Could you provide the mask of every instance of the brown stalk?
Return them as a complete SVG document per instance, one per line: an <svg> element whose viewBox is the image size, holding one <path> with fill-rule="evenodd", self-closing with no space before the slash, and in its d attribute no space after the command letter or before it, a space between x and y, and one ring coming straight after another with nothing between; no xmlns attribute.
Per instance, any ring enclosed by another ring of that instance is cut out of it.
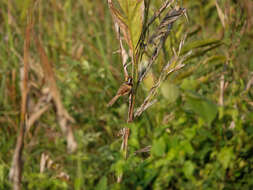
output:
<svg viewBox="0 0 253 190"><path fill-rule="evenodd" d="M127 122L129 123L133 122L134 117L133 116L134 107L135 99L135 95L133 90L129 97L129 107L128 118Z"/></svg>
<svg viewBox="0 0 253 190"><path fill-rule="evenodd" d="M22 155L24 144L24 136L26 128L28 115L27 114L27 105L29 89L28 86L28 82L29 62L28 64L29 57L29 53L30 41L31 31L33 27L32 21L27 25L26 29L24 47L24 65L23 74L21 73L22 92L21 111L21 115L20 126L19 130L15 149L12 161L11 170L10 168L9 178L13 183L13 189L16 190L20 190L21 188L22 168Z"/></svg>
<svg viewBox="0 0 253 190"><path fill-rule="evenodd" d="M130 132L130 128L127 127L123 129L122 134L122 138L121 151L123 152L124 158L125 159L127 159L127 155L128 141L129 136ZM134 92L132 91L129 96L129 100L128 115L127 123L129 123L133 122L134 100ZM123 174L120 174L117 178L117 182L120 183L122 180Z"/></svg>
<svg viewBox="0 0 253 190"><path fill-rule="evenodd" d="M14 107L16 104L15 105L16 102L16 95L17 97L16 88L15 82L16 80L16 71L17 70L13 69L11 75L11 99Z"/></svg>
<svg viewBox="0 0 253 190"><path fill-rule="evenodd" d="M124 71L124 75L125 79L128 78L127 65L128 67L127 60L129 56L126 51L123 45L122 38L120 32L120 28L117 22L115 22L115 28L118 40L119 40L120 46L120 51L122 59L122 63Z"/></svg>
<svg viewBox="0 0 253 190"><path fill-rule="evenodd" d="M218 14L219 17L223 27L224 29L226 27L227 19L227 15L223 13L223 12L221 8L218 3L218 0L216 0L215 3Z"/></svg>
<svg viewBox="0 0 253 190"><path fill-rule="evenodd" d="M246 91L249 91L250 90L252 85L253 85L253 73L251 73L250 76L251 77L246 86Z"/></svg>
<svg viewBox="0 0 253 190"><path fill-rule="evenodd" d="M73 132L70 124L75 122L73 118L72 118L64 107L62 103L60 93L58 90L53 70L52 66L40 41L36 35L34 34L35 41L38 52L40 57L41 63L43 67L43 71L47 82L49 86L50 92L52 96L52 98L56 107L57 113L57 117L62 133L66 136L67 144L67 145L69 152L73 152L77 149L77 144L74 138Z"/></svg>
<svg viewBox="0 0 253 190"><path fill-rule="evenodd" d="M224 87L225 85L224 74L222 74L220 80L220 92L219 101L219 105L223 106L224 104Z"/></svg>

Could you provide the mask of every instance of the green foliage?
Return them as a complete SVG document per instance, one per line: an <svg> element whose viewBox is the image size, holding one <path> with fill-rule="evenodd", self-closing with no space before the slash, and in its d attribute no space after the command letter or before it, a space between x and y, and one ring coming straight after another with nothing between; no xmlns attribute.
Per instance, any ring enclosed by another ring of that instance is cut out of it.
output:
<svg viewBox="0 0 253 190"><path fill-rule="evenodd" d="M105 176L101 178L95 189L98 190L107 190L107 179Z"/></svg>
<svg viewBox="0 0 253 190"><path fill-rule="evenodd" d="M209 100L207 100L197 94L189 93L187 93L186 96L187 96L186 101L186 106L185 104L186 109L188 109L192 111L201 117L202 117L205 122L209 125L211 124L211 123L215 118L218 112L217 106Z"/></svg>
<svg viewBox="0 0 253 190"><path fill-rule="evenodd" d="M166 83L165 82L161 88L161 92L165 99L166 98L170 104L171 103L172 103L176 101L179 96L180 92L177 86L171 83L167 83L169 82Z"/></svg>
<svg viewBox="0 0 253 190"><path fill-rule="evenodd" d="M170 75L158 91L156 97L158 101L148 109L130 126L126 126L127 99L122 98L109 110L106 105L116 92L123 79L121 57L115 53L119 48L110 11L106 1L94 0L65 1L38 1L34 11L35 33L40 35L48 55L53 65L64 105L76 122L73 127L79 150L72 154L66 153L66 143L57 123L55 111L52 106L34 125L25 138L23 178L22 189L73 189L77 190L90 189L104 190L133 189L143 190L152 189L201 189L248 190L253 189L253 171L252 167L253 157L253 96L252 85L247 88L252 78L253 65L252 22L252 11L245 1L217 1L225 17L220 18L214 1L183 1L183 5L186 9L190 19L188 25L183 18L173 25L173 28L149 75L149 85L143 85L136 98L136 104L141 104L151 86L156 82L164 64L169 62L174 54L173 48L177 49L181 39L187 32L188 36L179 56L185 55L188 51L194 51L186 61L186 66L181 70ZM11 0L13 1L0 1L0 134L0 189L12 189L8 176L19 126L21 94L19 72L23 62L24 29L29 6L35 1ZM130 40L126 42L135 54L143 23L142 12L143 1L127 0L118 0L114 5L116 15L126 27L126 34ZM122 139L115 134L124 127L130 127L130 135L127 161L120 149ZM36 88L30 96L37 102L43 79L40 83L35 70L32 70L29 76ZM54 163L40 174L41 153L47 153ZM39 58L32 45L30 64L39 69ZM164 1L159 0L150 2L149 19ZM165 12L150 27L146 35L151 35L159 24ZM117 183L117 175L124 173L122 183ZM61 172L67 173L69 180L58 177ZM137 151L151 145L150 151L142 152ZM223 101L221 101L221 86L224 79ZM224 19L226 23L224 28L220 19ZM179 63L172 63L172 69Z"/></svg>
<svg viewBox="0 0 253 190"><path fill-rule="evenodd" d="M140 38L143 21L144 1L145 0L134 1L136 0L123 0L113 1L109 0L108 2L112 15L116 22L120 27L123 33L125 40L129 47L131 51L131 56L135 58L137 44ZM119 3L119 9L115 8L115 4Z"/></svg>
<svg viewBox="0 0 253 190"><path fill-rule="evenodd" d="M129 46L134 48L135 49L139 40L141 32L142 25L143 19L143 12L144 0L137 1L133 0L118 0L121 8L122 8L124 21L127 26L129 31L129 35L130 39Z"/></svg>
<svg viewBox="0 0 253 190"><path fill-rule="evenodd" d="M61 190L59 189L67 190L68 188L68 187L67 183L61 180L50 177L42 174L34 173L29 173L29 177L25 178L29 180L25 181L27 184L26 188L29 190L36 189L44 189Z"/></svg>

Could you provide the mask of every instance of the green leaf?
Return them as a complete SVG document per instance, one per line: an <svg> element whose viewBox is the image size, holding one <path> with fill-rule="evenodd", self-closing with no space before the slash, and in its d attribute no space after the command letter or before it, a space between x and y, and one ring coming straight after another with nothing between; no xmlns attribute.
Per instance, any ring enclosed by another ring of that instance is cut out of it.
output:
<svg viewBox="0 0 253 190"><path fill-rule="evenodd" d="M185 79L184 79L181 85L181 88L185 90L195 90L196 89L198 84L197 80L193 79L195 78L190 77Z"/></svg>
<svg viewBox="0 0 253 190"><path fill-rule="evenodd" d="M190 140L193 139L196 133L196 132L195 128L187 128L183 130L183 134L187 137L186 138Z"/></svg>
<svg viewBox="0 0 253 190"><path fill-rule="evenodd" d="M186 140L182 141L180 143L181 146L180 149L186 153L190 155L192 155L194 152L194 150L190 142Z"/></svg>
<svg viewBox="0 0 253 190"><path fill-rule="evenodd" d="M155 155L158 156L163 156L165 152L166 146L166 145L163 138L159 138L159 139L154 141L151 152Z"/></svg>
<svg viewBox="0 0 253 190"><path fill-rule="evenodd" d="M179 90L177 86L171 83L170 83L167 82L163 84L161 88L162 95L167 99L169 103L175 102L177 99L179 95Z"/></svg>
<svg viewBox="0 0 253 190"><path fill-rule="evenodd" d="M0 183L3 183L4 181L4 169L5 169L3 165L0 165Z"/></svg>
<svg viewBox="0 0 253 190"><path fill-rule="evenodd" d="M221 43L216 43L218 44L211 45L205 48L206 47L200 48L198 49L194 51L194 52L191 56L187 58L187 62L188 61L192 59L197 57L201 57L208 53L208 52L217 48L223 44Z"/></svg>
<svg viewBox="0 0 253 190"><path fill-rule="evenodd" d="M98 190L107 190L108 189L107 186L107 180L106 176L103 176L100 180L95 189Z"/></svg>
<svg viewBox="0 0 253 190"><path fill-rule="evenodd" d="M139 145L138 132L139 134L139 126L135 124L133 124L129 125L129 126L131 133L131 135L129 141L129 145L138 149L140 148Z"/></svg>
<svg viewBox="0 0 253 190"><path fill-rule="evenodd" d="M154 180L157 175L158 175L158 171L151 168L152 169L147 170L147 172L145 172L144 181L143 179L144 182L143 188L144 186L144 188L149 185L152 180Z"/></svg>
<svg viewBox="0 0 253 190"><path fill-rule="evenodd" d="M175 148L171 148L168 153L166 157L167 160L170 161L174 159L178 153L178 152Z"/></svg>
<svg viewBox="0 0 253 190"><path fill-rule="evenodd" d="M116 171L116 175L121 175L123 172L126 161L124 160L118 160L117 163L116 162L113 166L112 164L112 168Z"/></svg>
<svg viewBox="0 0 253 190"><path fill-rule="evenodd" d="M212 45L219 44L220 42L220 40L214 39L206 39L204 40L194 41L190 43L186 44L185 45L182 50L181 53L182 54L184 54L189 51L197 48L204 47Z"/></svg>
<svg viewBox="0 0 253 190"><path fill-rule="evenodd" d="M222 165L224 169L226 169L230 166L229 165L231 162L234 156L233 149L232 147L225 147L219 152L218 157L218 159L219 161Z"/></svg>
<svg viewBox="0 0 253 190"><path fill-rule="evenodd" d="M135 52L135 49L139 40L141 34L143 21L144 2L144 0L118 0L119 3L123 11L124 19L125 22L128 27L130 36L128 37L130 38L133 52Z"/></svg>
<svg viewBox="0 0 253 190"><path fill-rule="evenodd" d="M211 102L211 101L204 98L196 94L190 93L188 93L187 96L187 100L186 107L201 117L209 126L211 123L215 118L218 112L218 110L217 105Z"/></svg>
<svg viewBox="0 0 253 190"><path fill-rule="evenodd" d="M209 57L202 62L207 63L222 63L220 62L224 63L226 61L226 57L222 55L214 55Z"/></svg>
<svg viewBox="0 0 253 190"><path fill-rule="evenodd" d="M144 6L144 0L118 0L118 5L119 3L120 8L117 9L112 0L108 0L109 7L114 18L114 20L119 26L124 36L125 40L129 47L132 53L133 57L135 57L136 49L137 44L139 40L141 34L143 22Z"/></svg>
<svg viewBox="0 0 253 190"><path fill-rule="evenodd" d="M191 161L186 161L183 168L184 175L188 178L191 178L193 174L195 166L194 165Z"/></svg>

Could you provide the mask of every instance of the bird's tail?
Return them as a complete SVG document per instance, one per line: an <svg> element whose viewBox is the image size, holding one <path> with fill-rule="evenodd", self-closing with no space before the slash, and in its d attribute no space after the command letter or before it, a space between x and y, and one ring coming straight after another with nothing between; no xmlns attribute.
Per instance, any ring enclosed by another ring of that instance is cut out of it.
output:
<svg viewBox="0 0 253 190"><path fill-rule="evenodd" d="M113 105L117 100L117 99L121 96L117 95L116 96L111 99L111 100L107 105L107 107L109 107Z"/></svg>

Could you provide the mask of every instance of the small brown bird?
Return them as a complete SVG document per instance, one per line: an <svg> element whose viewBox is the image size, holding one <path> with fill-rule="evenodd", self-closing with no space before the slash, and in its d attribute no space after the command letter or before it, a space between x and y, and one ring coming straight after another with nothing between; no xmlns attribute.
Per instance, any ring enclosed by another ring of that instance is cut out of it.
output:
<svg viewBox="0 0 253 190"><path fill-rule="evenodd" d="M128 76L126 80L119 88L116 95L115 95L107 105L109 107L113 105L118 99L118 98L122 96L127 95L131 92L133 84L132 81L132 77Z"/></svg>

